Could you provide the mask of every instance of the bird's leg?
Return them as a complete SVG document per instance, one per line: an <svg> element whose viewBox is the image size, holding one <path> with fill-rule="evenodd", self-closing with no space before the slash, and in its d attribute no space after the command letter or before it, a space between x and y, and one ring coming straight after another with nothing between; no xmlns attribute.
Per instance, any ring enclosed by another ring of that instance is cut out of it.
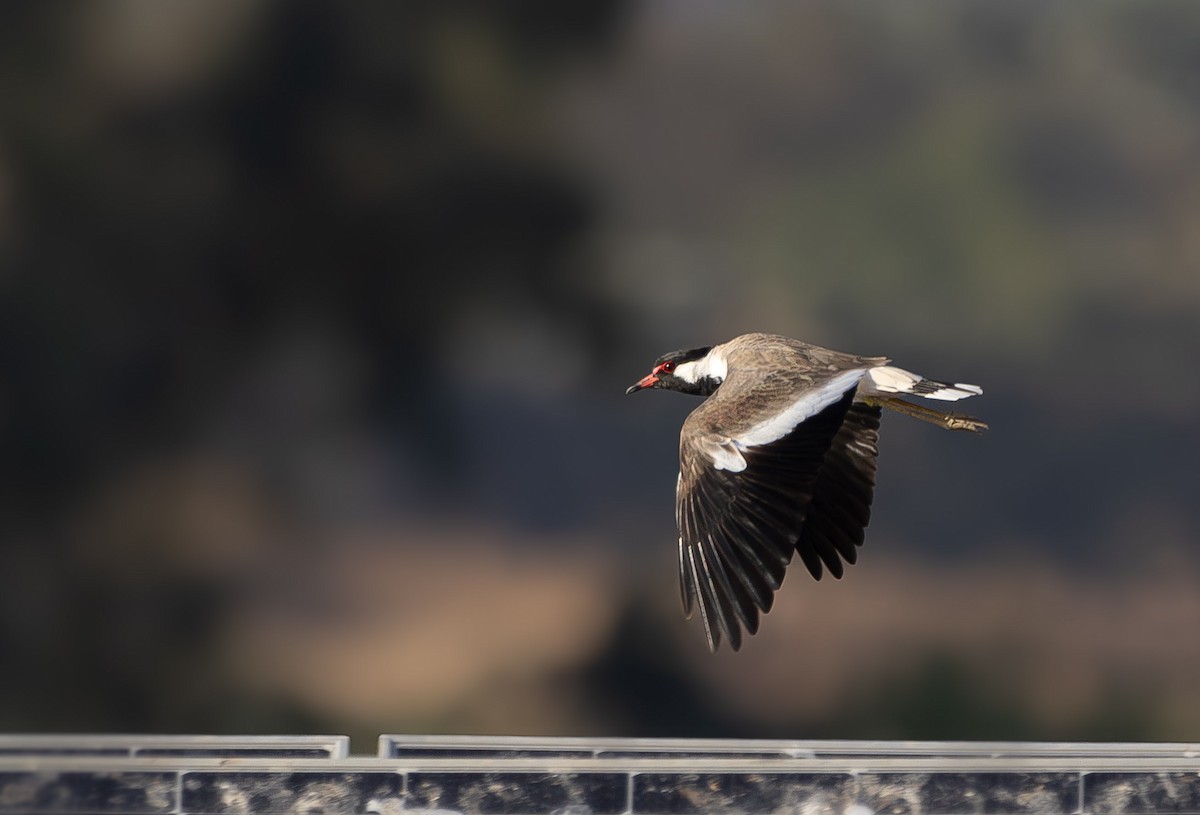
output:
<svg viewBox="0 0 1200 815"><path fill-rule="evenodd" d="M894 397L881 397L875 396L867 399L867 403L874 403L914 418L934 424L945 429L965 431L979 433L988 429L988 424L980 420L966 415L953 413L946 413Z"/></svg>

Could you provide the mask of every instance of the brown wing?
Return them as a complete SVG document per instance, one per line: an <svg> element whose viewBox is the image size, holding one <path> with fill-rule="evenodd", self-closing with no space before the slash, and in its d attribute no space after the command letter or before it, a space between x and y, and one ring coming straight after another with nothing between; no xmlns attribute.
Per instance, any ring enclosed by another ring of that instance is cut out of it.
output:
<svg viewBox="0 0 1200 815"><path fill-rule="evenodd" d="M842 560L852 565L857 561L857 548L864 542L865 528L869 522L875 479L881 407L853 403L833 441L820 472L796 548L803 562L815 579L822 577L822 563L835 578L842 578L844 571Z"/></svg>
<svg viewBox="0 0 1200 815"><path fill-rule="evenodd" d="M717 469L698 442L681 446L681 471L676 504L681 592L688 617L699 606L710 649L715 651L724 637L735 651L741 646L743 629L752 635L758 630L759 614L769 610L797 544L810 505L818 488L824 460L852 404L853 386L834 402L795 426L789 433L767 444L739 450L746 463L744 470Z"/></svg>

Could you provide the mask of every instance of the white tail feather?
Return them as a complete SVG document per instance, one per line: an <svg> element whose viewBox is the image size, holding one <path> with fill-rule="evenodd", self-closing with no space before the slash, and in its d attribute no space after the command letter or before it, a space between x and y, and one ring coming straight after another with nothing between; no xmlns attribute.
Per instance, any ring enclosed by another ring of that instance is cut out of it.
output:
<svg viewBox="0 0 1200 815"><path fill-rule="evenodd" d="M946 383L928 379L895 366L878 366L868 370L859 387L862 394L868 395L904 393L942 401L954 401L982 394L982 388L975 385L960 383Z"/></svg>

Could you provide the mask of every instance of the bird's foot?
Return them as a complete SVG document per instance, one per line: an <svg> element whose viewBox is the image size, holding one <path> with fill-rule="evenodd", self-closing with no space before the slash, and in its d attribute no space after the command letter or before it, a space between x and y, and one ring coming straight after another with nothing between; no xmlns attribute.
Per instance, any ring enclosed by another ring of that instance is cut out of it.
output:
<svg viewBox="0 0 1200 815"><path fill-rule="evenodd" d="M988 423L967 415L949 412L943 412L897 398L891 397L880 398L876 397L865 401L877 404L899 413L942 427L943 429L979 433L989 429Z"/></svg>

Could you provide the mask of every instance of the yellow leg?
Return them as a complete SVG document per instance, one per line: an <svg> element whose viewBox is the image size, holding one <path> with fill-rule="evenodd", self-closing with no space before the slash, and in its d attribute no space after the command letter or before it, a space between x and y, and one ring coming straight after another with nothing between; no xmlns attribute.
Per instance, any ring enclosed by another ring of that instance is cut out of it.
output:
<svg viewBox="0 0 1200 815"><path fill-rule="evenodd" d="M950 430L957 430L978 433L988 429L988 424L976 418L960 414L943 412L894 397L876 397L865 399L868 403L877 404L889 409L938 426Z"/></svg>

